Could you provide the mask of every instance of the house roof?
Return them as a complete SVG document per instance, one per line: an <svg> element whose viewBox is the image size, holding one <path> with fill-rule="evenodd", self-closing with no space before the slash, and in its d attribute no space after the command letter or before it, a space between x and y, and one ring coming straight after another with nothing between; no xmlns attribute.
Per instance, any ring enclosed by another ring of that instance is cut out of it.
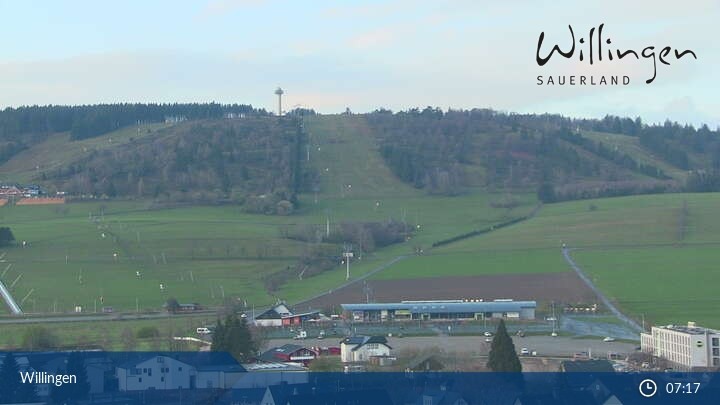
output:
<svg viewBox="0 0 720 405"><path fill-rule="evenodd" d="M284 304L278 304L263 312L255 317L255 319L280 319L287 316L292 315L292 311Z"/></svg>
<svg viewBox="0 0 720 405"><path fill-rule="evenodd" d="M283 315L282 318L300 317L307 316L318 315L319 313L319 311L307 311L309 312L298 313L294 313L287 315Z"/></svg>
<svg viewBox="0 0 720 405"><path fill-rule="evenodd" d="M204 368L207 370L213 369L218 370L222 368L231 369L233 365L242 368L232 356L226 352L183 352L153 353L122 353L125 361L119 364L118 368L128 369L136 367L140 363L159 357L163 357L170 358L194 367L197 369Z"/></svg>
<svg viewBox="0 0 720 405"><path fill-rule="evenodd" d="M352 351L356 350L367 344L371 344L373 343L378 344L382 344L386 346L391 349L393 348L387 344L387 339L383 336L351 336L353 337L348 337L342 340L340 344L353 345Z"/></svg>
<svg viewBox="0 0 720 405"><path fill-rule="evenodd" d="M567 372L607 372L612 373L615 371L613 367L611 362L607 360L576 360L574 361L563 361L561 364L563 370Z"/></svg>
<svg viewBox="0 0 720 405"><path fill-rule="evenodd" d="M275 404L280 404L287 405L290 397L299 395L310 394L313 388L312 384L306 383L301 383L297 384L286 384L272 385L266 388L270 391Z"/></svg>
<svg viewBox="0 0 720 405"><path fill-rule="evenodd" d="M413 370L417 369L420 365L426 362L430 363L429 364L429 368L433 370L438 370L444 368L444 366L438 358L437 353L421 353L413 358L408 362L407 367Z"/></svg>
<svg viewBox="0 0 720 405"><path fill-rule="evenodd" d="M274 362L280 360L277 356L278 354L289 355L303 349L309 350L315 352L311 349L309 349L299 345L291 344L287 344L282 346L273 348L262 353L259 358L264 361Z"/></svg>
<svg viewBox="0 0 720 405"><path fill-rule="evenodd" d="M307 372L307 369L294 363L287 363L271 361L272 362L261 362L257 363L243 364L243 366L247 371L252 372L257 372L268 371L273 372L284 371Z"/></svg>
<svg viewBox="0 0 720 405"><path fill-rule="evenodd" d="M202 365L195 367L199 371L215 371L228 373L235 372L246 372L247 370L242 366L238 364L219 364L217 365Z"/></svg>
<svg viewBox="0 0 720 405"><path fill-rule="evenodd" d="M432 404L445 405L452 405L465 400L461 394L452 391L434 390L428 390L422 394L423 397L432 397Z"/></svg>
<svg viewBox="0 0 720 405"><path fill-rule="evenodd" d="M368 389L366 390L354 390L331 392L314 393L291 396L287 398L287 404L292 405L386 405L394 404L386 390L382 389Z"/></svg>
<svg viewBox="0 0 720 405"><path fill-rule="evenodd" d="M220 403L255 403L259 404L265 395L266 390L265 386L261 388L234 388L224 396Z"/></svg>

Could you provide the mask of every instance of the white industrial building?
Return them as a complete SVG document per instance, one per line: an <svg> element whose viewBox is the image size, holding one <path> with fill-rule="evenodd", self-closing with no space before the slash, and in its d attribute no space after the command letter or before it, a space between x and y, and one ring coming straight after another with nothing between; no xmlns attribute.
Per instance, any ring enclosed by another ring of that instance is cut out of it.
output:
<svg viewBox="0 0 720 405"><path fill-rule="evenodd" d="M669 361L684 369L711 368L720 367L720 331L696 326L695 322L688 322L687 326L670 325L658 327L652 327L651 333L641 333L641 351Z"/></svg>
<svg viewBox="0 0 720 405"><path fill-rule="evenodd" d="M225 389L232 387L239 378L248 372L239 364L212 364L212 362L202 362L207 364L193 364L191 355L184 361L169 356L151 355L127 362L116 367L116 375L118 379L118 390L123 391L142 391L150 389L161 390L213 388Z"/></svg>

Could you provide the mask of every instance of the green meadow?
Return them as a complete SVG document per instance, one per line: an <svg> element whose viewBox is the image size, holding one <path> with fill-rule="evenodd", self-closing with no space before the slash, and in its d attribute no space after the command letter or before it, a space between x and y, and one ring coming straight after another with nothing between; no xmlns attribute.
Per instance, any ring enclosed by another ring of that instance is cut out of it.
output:
<svg viewBox="0 0 720 405"><path fill-rule="evenodd" d="M477 188L455 197L433 196L399 181L383 162L372 133L362 117L338 116L309 117L304 124L310 136L304 163L320 172L321 187L315 192L303 194L293 216L250 215L237 205L160 208L148 201L115 201L77 202L59 206L0 206L0 224L11 227L18 241L27 241L27 246L8 248L0 266L0 276L27 313L71 312L77 304L89 313L109 305L119 311L156 310L170 297L213 307L231 301L264 307L280 298L296 303L345 283L345 269L339 262L336 268L313 277L290 280L274 292L266 291L263 278L294 264L312 244L282 238L281 228L296 225L336 226L348 221L380 221L392 218L413 225L417 232L407 241L354 258L350 269L354 280L400 257L405 258L372 276L378 279L398 279L511 273L515 274L571 271L562 258L560 247L567 244L576 260L608 296L633 317L659 323L683 323L690 320L720 328L720 321L711 309L717 307L720 272L713 267L720 259L720 218L716 215L720 194L666 194L577 201L544 205L532 219L434 249L432 243L531 213L536 204L535 193L491 193ZM84 149L78 142L52 138L35 152L41 157L53 151L60 159L75 159ZM102 148L111 142L128 142L134 132L129 130L86 142L85 148ZM32 165L18 158L3 165L3 172L30 176ZM625 137L616 139L604 134L587 135L629 149L637 146ZM638 154L633 156L652 163L652 156ZM150 136L156 128L148 128L142 133ZM509 209L497 206L510 201Z"/></svg>
<svg viewBox="0 0 720 405"><path fill-rule="evenodd" d="M720 193L704 194L673 194L638 196L569 202L545 205L534 218L512 226L435 249L420 257L415 257L396 264L374 277L381 279L504 273L532 273L572 271L562 258L561 249L563 243L573 249L572 256L605 294L633 317L657 324L682 323L692 320L704 325L720 327L718 318L720 274L717 264L720 258L720 218L714 214L720 204Z"/></svg>
<svg viewBox="0 0 720 405"><path fill-rule="evenodd" d="M230 300L258 306L268 305L280 299L296 302L345 283L345 269L339 262L337 268L310 278L290 280L276 292L266 291L263 277L293 265L313 245L281 237L281 229L288 226L312 224L324 227L329 220L331 227L350 221L381 221L393 218L414 225L417 231L410 240L359 257L352 264L352 278L357 278L399 256L412 254L416 248L428 249L433 242L529 213L536 203L532 193L511 195L486 193L479 190L455 197L430 196L399 181L383 163L362 120L338 116L307 120L310 135L310 164L321 172L322 187L319 192L302 195L296 213L287 217L247 214L238 205L159 208L149 201L75 202L60 206L0 206L0 224L11 227L18 242L27 241L26 247L6 249L5 263L0 263L0 276L26 312L71 312L78 305L86 312L100 311L106 305L119 311L156 310L170 297L207 306L218 306ZM59 155L71 155L78 145L58 143ZM494 202L511 199L517 204L511 208L493 208Z"/></svg>

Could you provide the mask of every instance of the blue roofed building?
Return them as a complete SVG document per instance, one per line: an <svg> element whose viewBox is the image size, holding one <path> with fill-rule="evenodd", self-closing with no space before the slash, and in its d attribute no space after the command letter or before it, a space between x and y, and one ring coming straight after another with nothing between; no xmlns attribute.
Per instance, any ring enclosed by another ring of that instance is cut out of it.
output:
<svg viewBox="0 0 720 405"><path fill-rule="evenodd" d="M391 303L341 304L348 319L360 322L372 322L410 320L436 320L440 319L453 320L483 319L498 318L526 320L535 319L535 310L538 304L534 301L496 300L491 301L473 300L435 300L431 301L404 301Z"/></svg>

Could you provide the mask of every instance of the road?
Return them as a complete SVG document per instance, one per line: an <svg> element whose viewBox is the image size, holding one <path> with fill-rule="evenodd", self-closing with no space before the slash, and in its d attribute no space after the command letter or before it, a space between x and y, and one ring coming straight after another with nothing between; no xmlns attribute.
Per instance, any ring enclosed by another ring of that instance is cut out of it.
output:
<svg viewBox="0 0 720 405"><path fill-rule="evenodd" d="M598 297L602 302L616 317L624 322L635 331L642 332L643 328L636 322L625 315L601 292L592 282L582 270L574 261L570 255L570 249L563 247L562 249L562 253L566 261L583 281Z"/></svg>
<svg viewBox="0 0 720 405"><path fill-rule="evenodd" d="M199 312L182 314L176 314L172 315L164 312L155 313L125 314L112 314L80 315L38 316L16 318L8 318L0 319L0 324L23 324L46 323L71 322L102 321L142 320L149 319L160 319L172 317L177 318L197 316L213 316L218 313L214 311Z"/></svg>

